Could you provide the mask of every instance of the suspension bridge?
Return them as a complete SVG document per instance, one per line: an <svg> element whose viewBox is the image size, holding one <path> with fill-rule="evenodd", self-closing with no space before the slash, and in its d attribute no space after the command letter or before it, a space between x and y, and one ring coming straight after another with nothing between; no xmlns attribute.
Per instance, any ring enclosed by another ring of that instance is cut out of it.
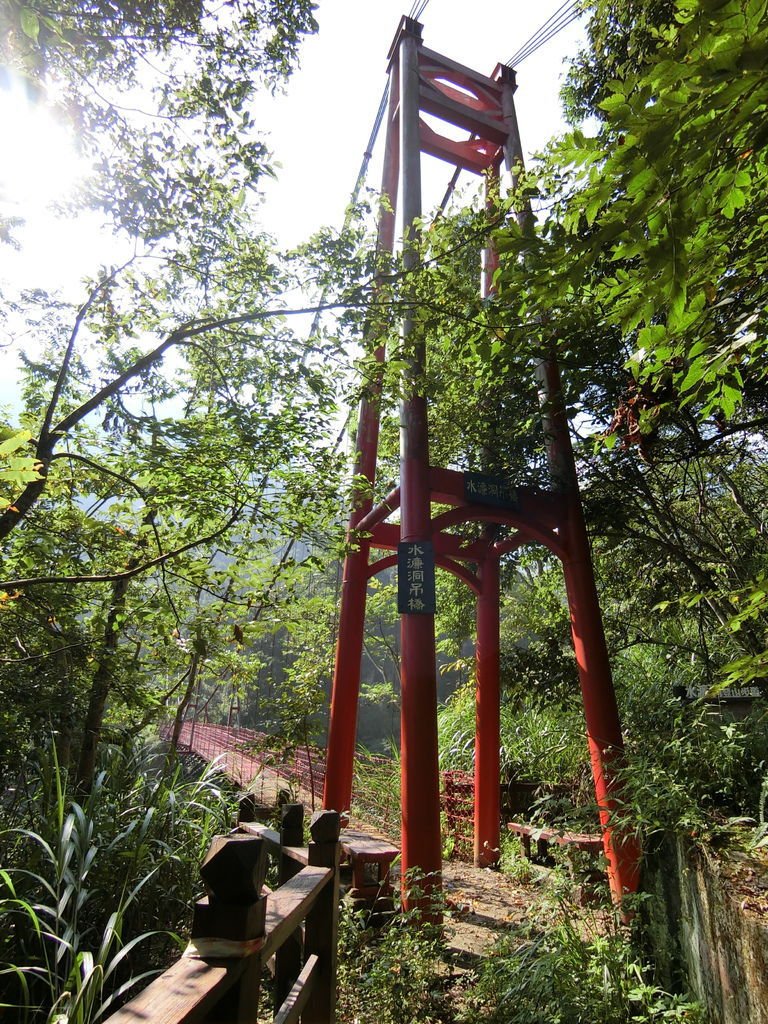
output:
<svg viewBox="0 0 768 1024"><path fill-rule="evenodd" d="M290 766L314 801L321 798L323 807L348 813L352 803L361 666L368 582L379 573L397 566L401 648L401 835L403 871L417 868L439 888L442 864L441 785L438 756L435 621L435 570L450 572L467 586L476 599L476 725L473 790L473 856L479 867L496 863L500 846L500 567L502 559L529 544L543 545L562 563L595 789L612 892L617 902L637 887L639 850L630 838L615 833L611 823L617 802L616 768L623 756L623 739L603 627L559 368L556 335L539 358L535 373L551 483L547 489L518 486L480 455L476 470L461 472L432 463L426 380L427 346L406 306L400 326L400 480L386 496L378 496L376 481L382 396L387 358L386 341L372 324L361 341L374 367L358 413L354 473L369 484L351 512L341 588L338 633L326 756ZM505 167L515 188L524 162L514 100L517 86L514 67L579 15L577 3L564 3L535 36L487 76L425 47L419 20L429 0L419 0L401 21L388 54L388 81L356 189L364 176L375 133L386 127L378 233L378 250L394 256L397 218L401 219L403 279L420 271L419 224L422 215L421 156L426 153L454 167L454 180L464 171L481 179L489 209L494 207ZM279 778L286 768L259 755L258 737L226 729L195 724L178 741L221 760L238 785L268 770ZM499 259L489 239L482 259L481 294L492 300ZM534 211L523 201L516 215L522 236L534 232ZM462 140L434 125L438 123L467 134Z"/></svg>

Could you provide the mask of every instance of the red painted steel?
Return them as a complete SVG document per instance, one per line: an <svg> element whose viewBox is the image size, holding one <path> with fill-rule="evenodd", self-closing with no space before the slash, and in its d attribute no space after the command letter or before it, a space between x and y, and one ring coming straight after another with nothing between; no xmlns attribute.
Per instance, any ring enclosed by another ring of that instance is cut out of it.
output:
<svg viewBox="0 0 768 1024"><path fill-rule="evenodd" d="M399 542L432 540L437 564L457 574L479 593L477 658L478 688L475 788L475 857L482 862L498 847L499 813L498 558L529 541L544 544L563 561L595 783L615 897L636 887L638 850L612 832L609 819L614 802L613 761L621 755L622 740L568 430L554 361L541 367L544 430L549 435L550 462L557 488L549 493L520 487L516 510L490 508L465 500L462 473L429 466L427 412L422 386L426 354L417 323L406 314L402 327L403 352L406 362L401 410L401 483L385 500L373 508L368 500L357 507L350 522L350 551L345 564L331 714L324 806L345 809L350 805L367 577L395 563L389 556L370 563L370 548L396 550ZM515 181L523 160L513 96L516 87L514 71L499 64L490 78L423 48L419 22L403 17L390 53L391 97L383 191L392 201L380 218L380 246L393 251L396 180L401 176L405 282L419 259L410 244L412 224L420 215L420 153L427 152L479 174L497 175L502 156ZM402 615L402 709L401 714L403 869L418 867L438 880L441 866L437 748L434 622L432 615ZM361 408L356 471L374 485L378 439L380 372ZM516 532L493 546L448 531L467 521L507 524ZM423 110L471 133L463 142L446 138L419 117ZM496 257L489 250L483 274L483 294L491 292ZM531 208L523 205L517 217L526 233L534 229ZM432 502L454 506L432 518ZM400 525L384 521L399 504ZM477 576L460 562L478 564ZM355 528L371 534L360 539Z"/></svg>
<svg viewBox="0 0 768 1024"><path fill-rule="evenodd" d="M548 443L548 455L553 474L565 497L566 511L563 531L566 550L563 566L571 620L571 630L583 699L590 757L612 892L617 900L637 890L639 882L639 847L633 837L617 835L611 826L611 817L616 808L615 762L623 756L624 745L596 587L589 543L578 486L575 464L558 366L554 359L549 359L538 368Z"/></svg>
<svg viewBox="0 0 768 1024"><path fill-rule="evenodd" d="M446 836L451 858L473 862L473 838L475 809L474 790L474 773L460 770L441 771L441 807L445 818Z"/></svg>
<svg viewBox="0 0 768 1024"><path fill-rule="evenodd" d="M559 371L554 350L549 359L541 361L535 372L539 382L543 429L548 440L548 459L556 490L563 502L560 532L565 550L561 553L571 620L571 629L583 698L588 740L596 797L600 813L610 884L614 899L618 902L628 893L636 891L639 881L640 850L633 837L618 835L611 827L611 815L616 806L615 764L623 755L623 740L595 583L594 574ZM505 150L506 165L512 169L514 184L523 158L513 96L516 86L514 72L499 64L493 76L502 84L502 106L509 135ZM532 233L534 225L530 204L525 204L517 217L523 232Z"/></svg>
<svg viewBox="0 0 768 1024"><path fill-rule="evenodd" d="M476 679L476 732L474 786L475 805L474 828L474 864L484 867L498 863L500 840L500 706L499 558L490 552L479 566L481 589L477 602Z"/></svg>
<svg viewBox="0 0 768 1024"><path fill-rule="evenodd" d="M257 777L264 773L277 778L294 787L300 787L310 795L313 808L315 800L319 802L326 772L325 754L313 748L298 747L291 761L287 761L283 752L270 748L267 734L246 728L237 728L193 721L182 724L178 742L178 751L193 753L202 759L213 764L237 786L251 787ZM167 741L171 739L173 726L169 723L160 728L160 737ZM260 793L257 785L255 792Z"/></svg>
<svg viewBox="0 0 768 1024"><path fill-rule="evenodd" d="M442 864L437 726L437 681L434 614L401 614L401 790L402 812L402 869L405 876L414 868L423 876L419 886L428 894L440 887ZM403 396L400 413L400 543L432 541L427 406L422 387L426 360L425 343L416 323L407 315L402 321L402 342L407 365L403 375ZM409 30L403 32L399 43L401 96L400 120L401 142L401 200L404 245L403 264L406 275L417 268L419 258L414 226L421 214L421 184L419 130L419 39ZM416 902L432 916L424 900ZM405 903L410 906L412 898L406 895Z"/></svg>

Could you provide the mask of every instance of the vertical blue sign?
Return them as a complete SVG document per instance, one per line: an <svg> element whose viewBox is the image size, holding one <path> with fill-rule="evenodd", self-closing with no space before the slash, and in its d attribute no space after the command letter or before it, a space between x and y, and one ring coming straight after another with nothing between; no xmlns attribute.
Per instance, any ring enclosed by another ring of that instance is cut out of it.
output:
<svg viewBox="0 0 768 1024"><path fill-rule="evenodd" d="M434 614L436 609L435 604L435 572L434 549L431 541L402 542L398 546L398 614Z"/></svg>

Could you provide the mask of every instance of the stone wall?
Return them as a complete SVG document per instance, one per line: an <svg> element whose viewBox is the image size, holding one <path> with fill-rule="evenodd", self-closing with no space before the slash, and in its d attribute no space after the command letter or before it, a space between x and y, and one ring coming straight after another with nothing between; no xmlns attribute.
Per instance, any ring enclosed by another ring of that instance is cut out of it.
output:
<svg viewBox="0 0 768 1024"><path fill-rule="evenodd" d="M643 889L650 895L643 908L653 956L658 966L661 984L670 989L686 988L705 1006L712 1024L768 1024L768 916L765 912L768 902L763 895L768 883L765 866L740 854L716 856L677 839L667 839L647 855Z"/></svg>

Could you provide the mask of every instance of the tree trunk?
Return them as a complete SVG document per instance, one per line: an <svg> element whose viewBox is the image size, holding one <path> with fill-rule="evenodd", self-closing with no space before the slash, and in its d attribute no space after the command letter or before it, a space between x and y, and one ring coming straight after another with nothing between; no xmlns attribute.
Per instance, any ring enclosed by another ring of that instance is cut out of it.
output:
<svg viewBox="0 0 768 1024"><path fill-rule="evenodd" d="M56 753L59 765L63 769L69 769L72 756L72 743L75 707L75 692L73 684L70 660L65 651L60 651L55 655L60 675L59 697L60 709L55 730L55 739Z"/></svg>
<svg viewBox="0 0 768 1024"><path fill-rule="evenodd" d="M85 722L76 779L76 787L81 790L89 791L92 785L98 748L106 706L114 673L114 664L117 651L120 628L118 617L124 609L126 596L130 579L119 579L112 584L112 600L104 631L104 641L101 653L93 676ZM128 568L132 568L137 563L137 559L131 559Z"/></svg>
<svg viewBox="0 0 768 1024"><path fill-rule="evenodd" d="M185 716L193 694L197 680L200 653L196 650L194 650L190 667L186 689L176 711L170 744L170 753L176 753Z"/></svg>

